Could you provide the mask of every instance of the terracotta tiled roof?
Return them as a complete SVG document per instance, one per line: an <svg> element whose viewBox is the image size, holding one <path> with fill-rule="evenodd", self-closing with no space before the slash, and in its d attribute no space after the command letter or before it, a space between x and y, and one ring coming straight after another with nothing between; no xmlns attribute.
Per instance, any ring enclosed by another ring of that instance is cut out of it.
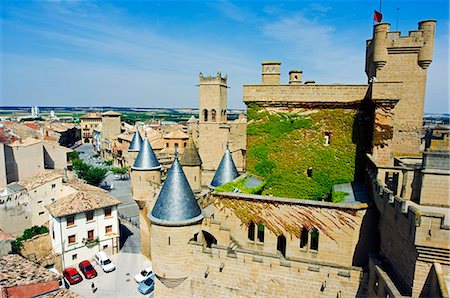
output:
<svg viewBox="0 0 450 298"><path fill-rule="evenodd" d="M46 294L39 297L48 298L80 298L84 297L74 292L67 289L61 288L57 290Z"/></svg>
<svg viewBox="0 0 450 298"><path fill-rule="evenodd" d="M164 134L164 139L187 139L190 137L185 133L180 130L181 129L176 129L178 130L172 131L170 132L165 135Z"/></svg>
<svg viewBox="0 0 450 298"><path fill-rule="evenodd" d="M36 175L26 179L19 182L19 184L26 188L27 190L31 190L44 184L49 182L63 177L63 170L45 170L40 173Z"/></svg>
<svg viewBox="0 0 450 298"><path fill-rule="evenodd" d="M196 147L193 141L192 137L190 137L186 147L180 159L180 163L184 166L201 166L202 162L200 156Z"/></svg>
<svg viewBox="0 0 450 298"><path fill-rule="evenodd" d="M95 112L92 112L80 117L80 119L92 119L92 118L96 119L100 119L101 117L101 115Z"/></svg>
<svg viewBox="0 0 450 298"><path fill-rule="evenodd" d="M102 113L102 116L120 116L121 114L121 113L110 110L111 111L109 111Z"/></svg>
<svg viewBox="0 0 450 298"><path fill-rule="evenodd" d="M0 240L6 240L4 241L10 240L14 240L15 238L10 235L2 230L0 228Z"/></svg>
<svg viewBox="0 0 450 298"><path fill-rule="evenodd" d="M33 138L26 138L19 141L16 141L10 144L10 146L28 146L36 144L41 142L41 140Z"/></svg>
<svg viewBox="0 0 450 298"><path fill-rule="evenodd" d="M59 277L54 273L20 256L15 254L11 254L0 258L0 287L7 287L22 286L32 284L48 282L58 280Z"/></svg>
<svg viewBox="0 0 450 298"><path fill-rule="evenodd" d="M40 128L41 127L36 124L31 122L27 122L29 123L24 123L24 125L34 130L39 130Z"/></svg>
<svg viewBox="0 0 450 298"><path fill-rule="evenodd" d="M65 182L65 185L67 185L79 191L87 191L100 192L107 193L107 191L101 188L87 184L76 178L74 178Z"/></svg>
<svg viewBox="0 0 450 298"><path fill-rule="evenodd" d="M80 191L68 195L62 198L47 206L46 206L50 213L55 217L59 217L67 215L82 213L88 211L113 206L120 204L119 200L103 192L87 191Z"/></svg>

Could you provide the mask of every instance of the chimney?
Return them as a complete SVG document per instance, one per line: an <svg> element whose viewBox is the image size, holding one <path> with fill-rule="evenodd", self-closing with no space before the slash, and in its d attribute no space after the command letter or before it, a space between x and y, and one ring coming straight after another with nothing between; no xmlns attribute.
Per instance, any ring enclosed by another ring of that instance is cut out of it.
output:
<svg viewBox="0 0 450 298"><path fill-rule="evenodd" d="M302 82L302 70L291 70L289 73L289 84L301 84Z"/></svg>

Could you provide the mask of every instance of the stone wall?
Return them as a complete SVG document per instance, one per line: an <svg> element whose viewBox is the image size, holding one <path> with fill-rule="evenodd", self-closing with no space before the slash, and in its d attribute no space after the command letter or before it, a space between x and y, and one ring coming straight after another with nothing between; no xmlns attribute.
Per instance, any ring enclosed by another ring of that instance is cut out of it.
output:
<svg viewBox="0 0 450 298"><path fill-rule="evenodd" d="M365 97L368 86L366 85L317 85L313 84L309 85L299 85L295 84L291 85L248 85L244 85L244 90L243 99L245 103L256 102L264 102L272 104L287 104L304 102L302 103L324 103L322 104L345 103L349 104L362 101Z"/></svg>

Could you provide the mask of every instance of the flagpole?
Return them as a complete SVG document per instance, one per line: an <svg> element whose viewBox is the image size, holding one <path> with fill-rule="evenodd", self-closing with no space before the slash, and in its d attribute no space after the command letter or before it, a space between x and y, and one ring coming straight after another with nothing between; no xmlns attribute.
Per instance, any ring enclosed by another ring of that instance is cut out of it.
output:
<svg viewBox="0 0 450 298"><path fill-rule="evenodd" d="M396 27L396 31L398 31L399 16L399 8L397 8L397 14Z"/></svg>

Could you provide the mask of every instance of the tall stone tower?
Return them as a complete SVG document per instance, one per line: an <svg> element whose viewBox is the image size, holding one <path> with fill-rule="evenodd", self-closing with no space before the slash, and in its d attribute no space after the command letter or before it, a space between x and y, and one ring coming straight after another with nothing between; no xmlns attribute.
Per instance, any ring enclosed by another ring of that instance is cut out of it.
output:
<svg viewBox="0 0 450 298"><path fill-rule="evenodd" d="M151 236L152 268L156 275L155 282L155 297L190 297L192 292L189 276L189 271L191 268L192 257L191 252L188 248L188 243L195 235L201 231L201 222L204 216L202 211L186 178L181 165L176 156L173 164L169 171L160 193L152 210L149 214L149 218L151 222Z"/></svg>
<svg viewBox="0 0 450 298"><path fill-rule="evenodd" d="M216 76L204 76L200 72L200 102L198 132L198 145L199 151L203 164L203 174L202 181L210 181L215 171L220 160L221 151L223 152L228 141L231 126L227 122L227 77L222 77L221 73L217 73Z"/></svg>
<svg viewBox="0 0 450 298"><path fill-rule="evenodd" d="M117 137L121 132L121 114L117 112L111 111L107 111L109 112L102 113L102 126L101 135L102 139L109 139L111 140Z"/></svg>
<svg viewBox="0 0 450 298"><path fill-rule="evenodd" d="M147 216L148 210L152 209L161 185L161 167L154 153L148 140L145 138L138 155L131 169L131 174L132 196L138 205L139 207L140 234L141 238L141 250L142 254L150 258L151 256L149 239L150 241L150 223Z"/></svg>
<svg viewBox="0 0 450 298"><path fill-rule="evenodd" d="M186 148L184 150L183 154L180 159L180 162L182 165L190 186L192 190L196 193L200 193L202 189L202 177L201 173L202 169L202 161L196 147L191 134L189 138Z"/></svg>
<svg viewBox="0 0 450 298"><path fill-rule="evenodd" d="M138 129L136 129L136 131L133 137L129 147L127 151L128 151L128 158L127 162L130 164L134 164L134 163L141 148L143 144L143 140L140 134Z"/></svg>
<svg viewBox="0 0 450 298"><path fill-rule="evenodd" d="M398 31L390 32L390 24L384 23L374 25L373 38L366 43L366 73L371 84L370 96L375 106L375 118L373 155L379 163L392 164L393 157L401 153L409 155L419 155L425 92L427 69L432 61L434 44L435 20L429 20L418 23L418 30L409 32L408 36L401 36Z"/></svg>

